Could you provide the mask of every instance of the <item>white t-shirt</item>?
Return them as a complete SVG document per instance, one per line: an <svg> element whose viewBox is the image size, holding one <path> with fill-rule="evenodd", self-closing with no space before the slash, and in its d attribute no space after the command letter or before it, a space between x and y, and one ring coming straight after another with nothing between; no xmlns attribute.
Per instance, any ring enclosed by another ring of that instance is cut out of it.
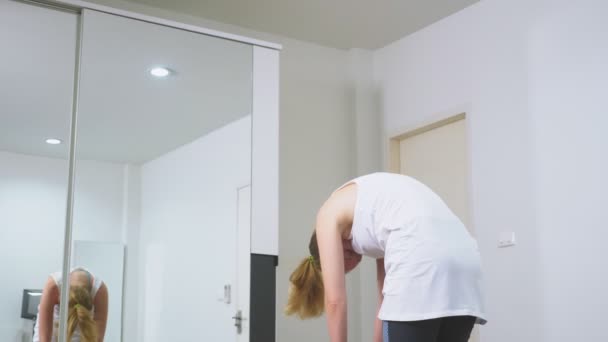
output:
<svg viewBox="0 0 608 342"><path fill-rule="evenodd" d="M386 274L383 289L384 298L378 317L386 321L414 321L453 316L473 316L478 318L478 323L485 324L481 284L481 265L477 244L461 221L433 191L415 179L403 175L386 173L375 173L354 179L342 187L354 182L357 186L357 197L351 234L353 248L357 253L376 258L384 258Z"/></svg>
<svg viewBox="0 0 608 342"><path fill-rule="evenodd" d="M95 297L99 289L103 284L102 280L95 276L90 272L84 268L80 267L74 269L70 272L79 271L83 271L88 273L90 279L91 285L91 292L92 298L96 298ZM61 290L62 278L62 272L53 272L50 276L58 287ZM37 315L34 330L33 342L39 342L39 320L40 315ZM53 322L59 322L60 317L59 316L59 305L55 305L53 312ZM72 342L80 342L80 332L77 327L72 337ZM52 342L56 342L57 340L56 335L53 331ZM93 310L94 313L94 307Z"/></svg>

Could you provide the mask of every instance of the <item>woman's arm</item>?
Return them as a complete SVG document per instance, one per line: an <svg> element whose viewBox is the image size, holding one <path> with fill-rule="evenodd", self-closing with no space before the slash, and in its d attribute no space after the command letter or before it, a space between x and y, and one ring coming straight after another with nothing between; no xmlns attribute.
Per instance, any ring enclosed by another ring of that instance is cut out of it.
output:
<svg viewBox="0 0 608 342"><path fill-rule="evenodd" d="M375 321L374 328L374 342L382 342L383 340L382 325L382 321L378 318L378 314L383 301L383 287L385 275L384 263L384 259L376 259L377 275L378 300L378 304Z"/></svg>
<svg viewBox="0 0 608 342"><path fill-rule="evenodd" d="M40 342L51 342L53 334L53 314L55 305L59 304L59 290L54 280L50 277L49 277L44 287L39 306L39 332Z"/></svg>
<svg viewBox="0 0 608 342"><path fill-rule="evenodd" d="M107 287L104 282L99 289L94 299L94 308L95 306L94 318L97 327L98 341L103 342L107 323L108 313L108 300L109 296Z"/></svg>
<svg viewBox="0 0 608 342"><path fill-rule="evenodd" d="M338 215L330 203L326 203L320 211L317 217L316 229L317 239L321 261L321 267L324 285L325 301L325 308L330 338L331 342L347 342L347 309L345 279L344 260L341 233L339 227Z"/></svg>

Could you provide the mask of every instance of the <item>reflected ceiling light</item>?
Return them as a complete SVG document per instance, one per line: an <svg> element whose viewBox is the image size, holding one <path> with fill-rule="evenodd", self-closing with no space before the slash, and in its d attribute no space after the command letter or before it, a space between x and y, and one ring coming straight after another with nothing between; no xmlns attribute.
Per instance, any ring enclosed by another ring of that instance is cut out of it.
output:
<svg viewBox="0 0 608 342"><path fill-rule="evenodd" d="M46 138L46 143L52 145L57 145L62 143L62 140L54 138L48 138L47 140Z"/></svg>
<svg viewBox="0 0 608 342"><path fill-rule="evenodd" d="M161 78L166 77L171 73L169 69L162 67L155 67L150 70L150 74L156 77Z"/></svg>

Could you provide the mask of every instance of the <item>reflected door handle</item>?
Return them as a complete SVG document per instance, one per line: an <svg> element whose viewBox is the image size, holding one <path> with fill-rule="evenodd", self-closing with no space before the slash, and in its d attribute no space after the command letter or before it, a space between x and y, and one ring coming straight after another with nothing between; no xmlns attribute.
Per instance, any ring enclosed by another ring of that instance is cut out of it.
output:
<svg viewBox="0 0 608 342"><path fill-rule="evenodd" d="M241 334L242 332L242 322L244 319L242 315L242 311L240 310L238 310L235 316L234 316L231 318L235 320L235 324L234 324L237 330L237 334Z"/></svg>

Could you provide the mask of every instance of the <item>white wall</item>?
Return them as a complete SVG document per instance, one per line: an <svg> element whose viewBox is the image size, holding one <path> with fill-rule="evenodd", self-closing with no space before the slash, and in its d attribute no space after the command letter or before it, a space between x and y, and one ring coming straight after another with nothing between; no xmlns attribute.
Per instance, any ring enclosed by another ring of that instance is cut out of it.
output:
<svg viewBox="0 0 608 342"><path fill-rule="evenodd" d="M140 251L139 247L140 233L141 205L141 166L135 165L129 165L124 168L123 187L123 242L125 245L125 251L123 299L122 334L123 341L137 341L138 331L142 328L138 325L138 321L139 302L143 296L139 290L139 286L140 275L144 272L139 268L140 258Z"/></svg>
<svg viewBox="0 0 608 342"><path fill-rule="evenodd" d="M608 62L608 2L597 1L560 2L548 8L532 27L529 38L529 105L534 135L534 175L538 229L541 240L540 248L541 256L542 320L544 341L558 342L575 340L595 342L608 341L608 332L605 327L606 309L608 305L608 255L604 242L608 240L608 213L607 209L608 179L608 118L606 111L608 107Z"/></svg>
<svg viewBox="0 0 608 342"><path fill-rule="evenodd" d="M77 160L75 168L75 184L73 230L73 240L81 240L105 242L123 242L123 191L124 181L123 176L125 165L103 162L84 160Z"/></svg>
<svg viewBox="0 0 608 342"><path fill-rule="evenodd" d="M149 342L174 340L181 341L228 341L234 333L232 317L237 312L234 303L228 304L218 301L218 294L222 293L224 284L232 284L234 294L236 290L235 281L237 234L237 189L250 183L251 171L251 118L247 116L141 166L141 221L139 246L140 254L140 268L139 289L143 296L139 302L140 331L136 340Z"/></svg>
<svg viewBox="0 0 608 342"><path fill-rule="evenodd" d="M357 176L382 170L382 145L381 141L382 129L378 114L378 104L376 90L374 86L373 61L374 55L373 51L361 49L351 49L348 54L350 81L349 88L353 96L354 130L353 135L355 139L355 146L356 161L354 170ZM373 341L373 330L378 302L376 278L376 261L370 258L364 258L358 268L360 281L359 298L354 299L359 302L359 313L360 330L355 334L360 336L360 341Z"/></svg>
<svg viewBox="0 0 608 342"><path fill-rule="evenodd" d="M605 81L608 70L606 40L608 6L607 2L590 0L573 3L562 1L485 0L399 41L375 52L373 64L383 117L384 138L446 115L467 111L471 162L473 221L483 257L489 324L481 330L482 341L604 341L608 337L600 321L608 301L606 292L608 260L600 245L608 236L601 223L607 218L603 198L608 184L605 177L607 166L605 149L608 143L605 133L608 122L602 110L606 106ZM518 243L514 249L496 249L497 238L500 231L516 231Z"/></svg>
<svg viewBox="0 0 608 342"><path fill-rule="evenodd" d="M281 54L280 139L280 169L279 266L277 272L277 342L287 342L328 341L325 318L303 321L285 316L283 312L287 299L289 275L301 260L308 255L308 243L313 230L317 210L332 191L354 176L353 170L355 162L354 149L355 145L353 116L352 93L349 87L347 52L294 41L281 40L285 47ZM348 275L349 313L349 341L360 342L359 323L359 291L358 270Z"/></svg>
<svg viewBox="0 0 608 342"><path fill-rule="evenodd" d="M62 269L63 243L67 194L67 160L38 157L4 152L0 153L0 271L3 276L0 286L0 301L3 305L0 311L0 339L4 341L21 341L21 334L30 334L31 324L25 324L20 317L22 290L26 288L41 289L50 273ZM122 191L122 165L84 161L78 163L78 172L75 193L74 238L82 240L122 241L121 221Z"/></svg>

